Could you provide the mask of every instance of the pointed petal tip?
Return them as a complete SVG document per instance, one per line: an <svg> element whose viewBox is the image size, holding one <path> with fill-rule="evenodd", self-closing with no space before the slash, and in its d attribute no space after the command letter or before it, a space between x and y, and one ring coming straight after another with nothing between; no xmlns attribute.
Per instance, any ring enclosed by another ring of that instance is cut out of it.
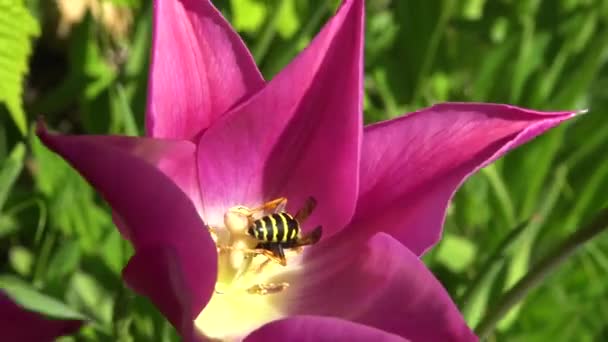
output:
<svg viewBox="0 0 608 342"><path fill-rule="evenodd" d="M238 35L210 0L156 0L154 6L152 44L146 119L146 131L148 135L158 138L170 138L191 139L222 115L227 110L244 98L262 88L265 82L244 42ZM168 97L163 94L179 93L185 96L175 97Z"/></svg>
<svg viewBox="0 0 608 342"><path fill-rule="evenodd" d="M44 146L51 150L55 151L56 147L56 136L48 131L48 127L45 120L43 116L39 116L36 122L35 131L36 135L40 140Z"/></svg>
<svg viewBox="0 0 608 342"><path fill-rule="evenodd" d="M572 113L574 113L574 116L579 115L587 114L589 112L589 108L585 108L583 109L578 110Z"/></svg>
<svg viewBox="0 0 608 342"><path fill-rule="evenodd" d="M45 136L47 135L47 126L44 117L42 115L37 118L35 132L38 137Z"/></svg>
<svg viewBox="0 0 608 342"><path fill-rule="evenodd" d="M576 116L578 111L538 111L505 104L448 102L434 105L395 119L366 126L362 156L360 196L357 211L357 217L350 225L356 229L370 229L368 227L391 227L390 232L416 254L420 256L440 239L447 205L454 192L467 177L511 150L548 130ZM405 181L400 175L410 175Z"/></svg>
<svg viewBox="0 0 608 342"><path fill-rule="evenodd" d="M323 225L325 239L341 230L353 215L357 193L359 154L362 132L364 2L360 0L343 0L337 12L324 26L307 47L260 91L232 109L201 135L198 145L199 183L206 184L202 192L205 217L209 220L222 222L221 213L230 206L225 200L250 205L257 205L265 200L280 196L289 198L288 210L296 209L311 195L318 198L320 205L306 222L310 228ZM245 171L241 165L249 165ZM315 121L319 125L309 125Z"/></svg>
<svg viewBox="0 0 608 342"><path fill-rule="evenodd" d="M429 107L421 109L415 112L423 111L427 111L431 109L442 110L448 109L466 111L470 110L477 111L487 110L488 111L510 111L514 113L549 116L573 116L577 114L587 113L587 109L580 110L576 111L572 110L563 110L559 111L545 110L536 110L522 107L510 104L498 103L474 102L442 102L433 104Z"/></svg>

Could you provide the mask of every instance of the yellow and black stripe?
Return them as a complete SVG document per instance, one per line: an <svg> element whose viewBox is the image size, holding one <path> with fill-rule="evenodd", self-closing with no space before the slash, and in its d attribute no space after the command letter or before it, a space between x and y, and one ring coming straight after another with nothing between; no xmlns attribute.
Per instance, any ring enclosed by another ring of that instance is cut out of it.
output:
<svg viewBox="0 0 608 342"><path fill-rule="evenodd" d="M287 243L295 241L298 237L300 232L300 225L290 214L283 212L268 215L256 220L248 230L248 234L253 237L262 242L273 243Z"/></svg>

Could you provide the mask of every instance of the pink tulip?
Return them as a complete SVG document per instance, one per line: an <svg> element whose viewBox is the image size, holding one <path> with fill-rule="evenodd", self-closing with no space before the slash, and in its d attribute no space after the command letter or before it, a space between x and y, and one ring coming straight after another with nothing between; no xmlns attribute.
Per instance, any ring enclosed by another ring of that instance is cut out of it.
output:
<svg viewBox="0 0 608 342"><path fill-rule="evenodd" d="M395 119L362 127L364 0L347 0L306 49L268 83L264 81L242 41L209 0L157 0L155 4L153 46L146 123L148 137L50 135L41 124L37 134L48 147L65 158L100 192L113 209L117 226L136 251L124 270L124 279L135 291L151 299L187 341L209 338L256 341L283 340L473 341L477 339L438 280L418 258L439 240L448 202L457 188L469 175L513 149L572 116L574 112L540 112L507 105L445 102ZM319 243L304 249L304 254L289 253L287 267L272 262L260 272L247 268L244 276L234 276L241 252L218 252L215 244L228 242L223 234L212 237L206 227L225 233L224 215L237 205L253 208L280 196L288 198L287 212L295 213L311 195L319 204L302 228L306 232L321 224L324 236ZM288 288L265 295L245 291L261 283L289 284Z"/></svg>

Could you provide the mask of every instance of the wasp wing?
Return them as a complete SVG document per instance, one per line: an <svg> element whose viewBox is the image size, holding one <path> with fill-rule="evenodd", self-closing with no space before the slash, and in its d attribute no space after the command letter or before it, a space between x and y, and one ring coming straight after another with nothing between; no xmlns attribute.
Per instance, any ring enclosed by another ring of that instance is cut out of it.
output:
<svg viewBox="0 0 608 342"><path fill-rule="evenodd" d="M304 235L295 242L295 246L293 247L299 247L308 245L312 245L318 242L320 239L322 235L322 226L317 226L316 228Z"/></svg>
<svg viewBox="0 0 608 342"><path fill-rule="evenodd" d="M317 204L317 201L312 197L308 197L304 205L296 214L294 218L297 221L301 223L307 219L315 208Z"/></svg>

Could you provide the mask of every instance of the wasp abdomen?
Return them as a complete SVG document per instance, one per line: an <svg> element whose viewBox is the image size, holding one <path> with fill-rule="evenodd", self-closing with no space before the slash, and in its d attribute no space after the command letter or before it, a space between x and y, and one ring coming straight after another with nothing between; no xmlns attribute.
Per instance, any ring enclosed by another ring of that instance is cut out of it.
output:
<svg viewBox="0 0 608 342"><path fill-rule="evenodd" d="M299 224L292 216L285 212L281 212L265 216L257 220L249 227L248 232L249 235L255 238L259 241L273 243L286 243L294 241L299 237Z"/></svg>

